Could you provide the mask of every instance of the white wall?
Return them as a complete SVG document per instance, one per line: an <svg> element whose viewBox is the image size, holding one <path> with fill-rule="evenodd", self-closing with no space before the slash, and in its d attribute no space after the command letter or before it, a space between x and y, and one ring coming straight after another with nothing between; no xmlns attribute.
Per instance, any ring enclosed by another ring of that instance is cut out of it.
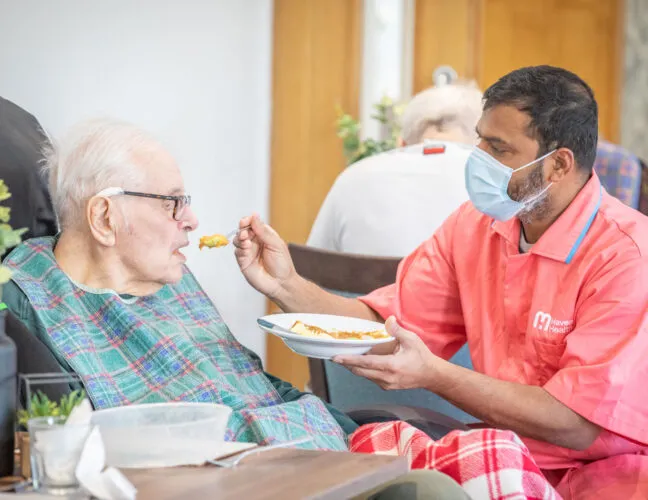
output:
<svg viewBox="0 0 648 500"><path fill-rule="evenodd" d="M106 114L132 121L159 136L179 160L201 224L200 230L191 236L195 244L200 233L227 232L236 227L240 217L254 211L267 218L268 195L272 13L272 0L122 0L100 1L74 0L0 0L0 94L32 112L53 137L80 119ZM199 253L195 245L187 253L191 267L220 310L238 339L264 357L265 337L256 327L255 318L264 312L264 300L245 283L236 266L231 247Z"/></svg>

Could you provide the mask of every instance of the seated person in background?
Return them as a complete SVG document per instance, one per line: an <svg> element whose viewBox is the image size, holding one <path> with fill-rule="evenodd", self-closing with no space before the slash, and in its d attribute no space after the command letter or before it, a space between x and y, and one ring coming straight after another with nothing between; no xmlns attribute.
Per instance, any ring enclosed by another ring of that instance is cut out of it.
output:
<svg viewBox="0 0 648 500"><path fill-rule="evenodd" d="M413 147L395 150L364 159L345 169L336 180L321 208L311 231L308 246L340 252L379 256L400 257L407 255L432 234L455 209L468 199L465 187L464 168L471 146L476 143L475 127L481 113L482 94L473 83L455 83L428 89L416 95L407 106L402 117L402 146L414 146L431 139L441 147L433 148Z"/></svg>
<svg viewBox="0 0 648 500"><path fill-rule="evenodd" d="M639 208L641 191L642 169L640 161L633 153L622 147L599 138L594 168L601 180L601 184L605 187L608 192L630 207Z"/></svg>
<svg viewBox="0 0 648 500"><path fill-rule="evenodd" d="M288 312L327 313L387 321L387 329L400 343L392 355L340 356L333 360L389 389L423 388L436 393L494 428L518 432L546 477L567 498L639 498L637 491L648 496L648 398L644 389L648 371L648 218L606 193L592 168L596 152L598 125L597 103L589 86L575 74L557 67L541 66L518 69L502 77L485 92L484 109L477 128L481 141L466 163L466 179L470 200L453 213L435 234L401 262L395 283L356 300L328 293L297 275L284 242L254 217L241 219L242 228L235 242L237 259L246 280ZM466 341L469 345L474 371L447 362ZM372 450L405 437L384 427ZM442 448L428 452L428 459L444 457ZM366 437L353 449L362 450L374 440ZM431 466L425 455L417 467ZM407 442L400 449L411 450Z"/></svg>
<svg viewBox="0 0 648 500"><path fill-rule="evenodd" d="M4 180L12 196L2 204L11 208L11 223L14 228L28 228L23 238L52 235L57 233L56 219L45 181L40 171L40 164L43 158L42 152L43 146L49 142L38 121L30 114L10 101L0 98L0 179Z"/></svg>
<svg viewBox="0 0 648 500"><path fill-rule="evenodd" d="M12 280L4 289L4 300L11 311L50 349L64 370L79 374L95 409L131 404L176 401L216 402L233 408L226 439L264 443L291 440L309 435L313 440L304 447L346 450L346 435L358 426L347 416L327 406L315 396L303 393L264 372L259 358L237 342L223 322L217 310L186 266L182 248L188 245L188 233L196 229L198 223L176 162L154 139L132 125L100 119L79 125L47 158L53 203L61 225L60 235L24 241L7 257L6 264L13 272Z"/></svg>

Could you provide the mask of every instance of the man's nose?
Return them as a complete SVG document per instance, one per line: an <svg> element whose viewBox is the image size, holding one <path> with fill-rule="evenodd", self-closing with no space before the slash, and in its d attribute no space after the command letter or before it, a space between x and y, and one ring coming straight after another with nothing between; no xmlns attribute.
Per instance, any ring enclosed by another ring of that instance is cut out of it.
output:
<svg viewBox="0 0 648 500"><path fill-rule="evenodd" d="M187 231L192 231L196 230L199 224L198 219L196 215L191 207L186 207L185 212L183 216L183 228Z"/></svg>

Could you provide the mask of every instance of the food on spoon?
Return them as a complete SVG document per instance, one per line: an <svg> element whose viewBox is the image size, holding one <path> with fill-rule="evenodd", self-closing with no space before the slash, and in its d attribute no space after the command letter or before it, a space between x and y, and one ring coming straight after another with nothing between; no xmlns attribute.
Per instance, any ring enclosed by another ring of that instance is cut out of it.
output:
<svg viewBox="0 0 648 500"><path fill-rule="evenodd" d="M294 333L305 336L312 337L329 338L341 340L345 340L349 339L356 340L367 340L389 338L389 336L384 330L364 331L341 331L334 329L328 330L315 326L306 324L300 321L295 321L290 330Z"/></svg>
<svg viewBox="0 0 648 500"><path fill-rule="evenodd" d="M215 235L201 237L199 243L199 248L201 251L203 247L212 248L217 248L225 246L229 244L227 237L221 234L213 234Z"/></svg>

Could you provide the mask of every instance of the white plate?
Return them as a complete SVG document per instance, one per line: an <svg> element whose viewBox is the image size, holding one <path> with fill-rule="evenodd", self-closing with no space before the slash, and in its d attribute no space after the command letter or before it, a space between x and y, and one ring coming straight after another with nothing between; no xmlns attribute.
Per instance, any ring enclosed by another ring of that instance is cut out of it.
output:
<svg viewBox="0 0 648 500"><path fill-rule="evenodd" d="M289 348L296 353L308 357L322 359L330 359L336 355L347 354L364 354L377 345L392 342L394 338L359 340L346 339L342 340L303 336L295 333L286 332L271 328L259 323L259 327L264 331L280 337ZM272 323L289 331L295 321L300 321L306 324L326 329L334 329L342 331L372 331L384 329L384 324L363 319L332 315L292 313L293 314L275 314L265 316L257 320Z"/></svg>

